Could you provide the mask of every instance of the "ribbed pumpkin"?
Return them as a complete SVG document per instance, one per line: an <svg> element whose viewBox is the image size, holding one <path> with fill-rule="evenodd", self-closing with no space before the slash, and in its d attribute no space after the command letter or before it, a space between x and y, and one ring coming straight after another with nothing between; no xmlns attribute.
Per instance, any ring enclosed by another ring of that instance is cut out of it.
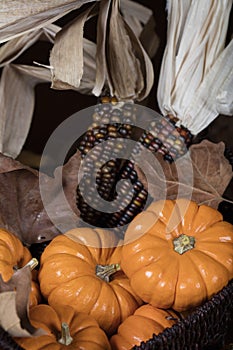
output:
<svg viewBox="0 0 233 350"><path fill-rule="evenodd" d="M0 227L0 273L2 277L4 282L6 282L13 276L14 270L21 268L27 264L32 258L31 253L14 234ZM32 282L29 305L36 305L40 299L40 295L38 283L36 281L36 272L33 272L32 276Z"/></svg>
<svg viewBox="0 0 233 350"><path fill-rule="evenodd" d="M46 247L41 257L41 266L38 277L42 294L47 298L50 305L59 304L65 304L72 305L78 311L87 313L91 315L97 320L99 324L109 335L113 333L122 321L135 311L136 308L141 304L141 300L132 290L129 284L129 280L122 271L118 271L121 257L121 252L122 248L113 232L101 229L78 228L65 233L73 238L64 235L59 235L53 239L51 243Z"/></svg>
<svg viewBox="0 0 233 350"><path fill-rule="evenodd" d="M38 272L37 270L33 270L32 273L31 291L30 295L29 306L30 307L37 305L41 302L42 298L38 281Z"/></svg>
<svg viewBox="0 0 233 350"><path fill-rule="evenodd" d="M69 350L111 350L110 345L106 335L92 316L82 313L76 313L72 307L68 306L57 306L55 309L48 305L41 304L31 308L29 314L30 320L33 326L45 330L47 334L35 337L19 338L15 338L16 342L26 350Z"/></svg>
<svg viewBox="0 0 233 350"><path fill-rule="evenodd" d="M144 301L157 307L166 308L172 308L178 311L182 311L201 304L223 288L233 277L233 226L229 223L223 221L221 213L206 205L198 205L193 201L189 201L185 199L179 199L175 201L169 200L155 202L150 205L147 210L138 215L130 224L125 235L125 244L122 250L122 256L121 267L129 278L131 286Z"/></svg>
<svg viewBox="0 0 233 350"><path fill-rule="evenodd" d="M28 249L24 247L20 240L14 235L10 232L2 228L0 230L0 272L4 281L6 281L10 279L14 271L13 268L21 268L31 259L31 255Z"/></svg>
<svg viewBox="0 0 233 350"><path fill-rule="evenodd" d="M144 341L145 342L151 338L152 338L153 334L158 334L164 331L165 328L169 328L178 321L177 315L172 311L168 310L164 310L156 308L148 304L147 304L140 307L135 311L133 315L129 316L118 328L117 334L113 335L110 340L112 350L131 350L135 345L138 346Z"/></svg>

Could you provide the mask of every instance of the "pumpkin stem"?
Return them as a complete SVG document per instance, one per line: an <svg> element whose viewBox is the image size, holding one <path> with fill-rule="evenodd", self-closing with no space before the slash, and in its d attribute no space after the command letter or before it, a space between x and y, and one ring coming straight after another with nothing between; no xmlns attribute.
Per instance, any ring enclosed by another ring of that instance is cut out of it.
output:
<svg viewBox="0 0 233 350"><path fill-rule="evenodd" d="M174 250L181 255L186 252L193 249L195 245L195 239L193 236L189 236L184 234L181 234L181 235L173 240Z"/></svg>
<svg viewBox="0 0 233 350"><path fill-rule="evenodd" d="M58 341L59 343L67 346L71 344L73 340L72 336L71 338L69 327L67 323L62 323L61 328L61 337Z"/></svg>
<svg viewBox="0 0 233 350"><path fill-rule="evenodd" d="M38 261L36 258L32 258L24 267L25 267L29 266L31 271L37 266L39 262Z"/></svg>
<svg viewBox="0 0 233 350"><path fill-rule="evenodd" d="M15 271L19 271L17 270L22 269L26 267L30 267L31 272L39 263L37 259L36 258L32 258L27 264L20 268L16 265L16 266L13 267L14 272Z"/></svg>
<svg viewBox="0 0 233 350"><path fill-rule="evenodd" d="M96 275L102 279L103 280L107 282L111 281L110 280L110 276L116 272L120 270L120 264L113 264L109 265L96 265Z"/></svg>

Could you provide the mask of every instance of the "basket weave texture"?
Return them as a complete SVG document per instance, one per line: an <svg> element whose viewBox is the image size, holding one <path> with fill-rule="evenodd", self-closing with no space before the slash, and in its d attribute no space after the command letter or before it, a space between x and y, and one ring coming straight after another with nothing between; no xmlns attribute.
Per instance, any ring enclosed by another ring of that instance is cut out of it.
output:
<svg viewBox="0 0 233 350"><path fill-rule="evenodd" d="M211 299L199 307L188 316L163 332L138 346L134 346L133 350L193 350L222 349L231 336L233 340L233 281L232 281Z"/></svg>
<svg viewBox="0 0 233 350"><path fill-rule="evenodd" d="M199 307L188 316L177 323L170 328L168 328L158 335L143 343L139 346L135 346L132 350L206 350L223 349L223 348L227 341L233 341L233 280L211 299ZM23 348L16 344L7 332L0 328L0 350L23 350Z"/></svg>

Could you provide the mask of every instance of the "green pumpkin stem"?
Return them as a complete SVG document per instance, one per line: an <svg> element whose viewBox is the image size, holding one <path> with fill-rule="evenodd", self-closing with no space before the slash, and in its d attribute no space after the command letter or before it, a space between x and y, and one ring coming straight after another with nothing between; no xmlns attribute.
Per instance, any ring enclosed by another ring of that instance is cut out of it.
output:
<svg viewBox="0 0 233 350"><path fill-rule="evenodd" d="M59 343L67 346L71 344L73 340L72 336L71 338L69 327L67 323L62 323L61 330L61 337L58 341Z"/></svg>
<svg viewBox="0 0 233 350"><path fill-rule="evenodd" d="M116 272L120 270L120 264L113 264L109 265L96 265L96 275L103 280L107 282L111 281L110 280L110 276L111 276Z"/></svg>
<svg viewBox="0 0 233 350"><path fill-rule="evenodd" d="M181 255L188 251L193 249L195 246L195 239L194 237L183 234L181 234L181 235L173 240L174 250Z"/></svg>

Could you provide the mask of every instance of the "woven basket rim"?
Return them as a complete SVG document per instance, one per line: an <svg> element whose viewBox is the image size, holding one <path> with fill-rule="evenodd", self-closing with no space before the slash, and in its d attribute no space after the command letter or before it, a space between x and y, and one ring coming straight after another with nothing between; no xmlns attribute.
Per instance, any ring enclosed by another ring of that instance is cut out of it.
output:
<svg viewBox="0 0 233 350"><path fill-rule="evenodd" d="M224 319L224 315L219 312L221 308L222 304L224 304L224 312L227 314L226 321L230 321L224 323L226 327L230 327L233 321L233 280L232 278L224 288L217 293L209 300L197 307L188 315L183 318L178 320L178 322L171 327L166 329L157 335L154 334L151 339L141 343L140 346L134 346L132 350L150 350L154 349L159 350L185 349L189 350L194 349L202 349L203 347L211 345L211 341L213 341L213 345L221 341L223 344L227 335L226 329L220 329L219 334L216 333L216 329L213 329L213 334L211 334L212 340L209 339L208 335L207 333L206 340L196 337L195 331L193 327L197 324L197 329L201 328L203 323L204 325L206 320L213 320L212 313L214 313L220 318ZM190 337L192 341L188 344L185 341L185 336L191 332ZM212 323L209 324L209 329L214 328Z"/></svg>

